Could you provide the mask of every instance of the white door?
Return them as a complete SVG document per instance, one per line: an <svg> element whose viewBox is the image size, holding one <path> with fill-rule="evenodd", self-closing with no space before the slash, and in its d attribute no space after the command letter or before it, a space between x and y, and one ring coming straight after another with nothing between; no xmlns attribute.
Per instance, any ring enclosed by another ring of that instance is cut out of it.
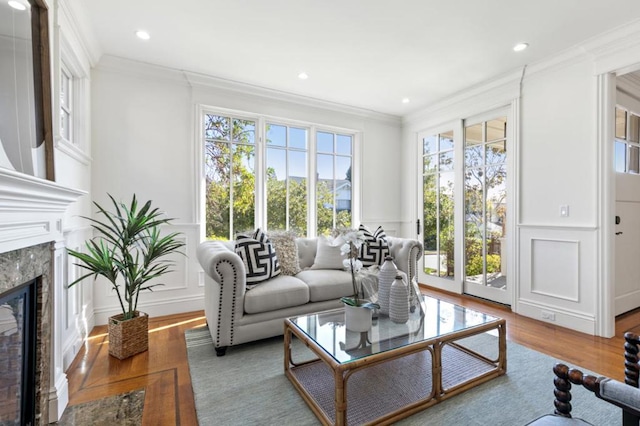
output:
<svg viewBox="0 0 640 426"><path fill-rule="evenodd" d="M615 237L615 305L614 310L617 315L640 307L640 269L637 264L640 258L640 117L634 111L640 111L640 104L636 101L618 94L619 102L633 108L629 110L622 106L616 107L616 121L614 150L615 160L616 214Z"/></svg>
<svg viewBox="0 0 640 426"><path fill-rule="evenodd" d="M511 291L508 285L507 261L508 257L507 242L507 220L510 216L508 206L508 166L508 128L506 111L504 115L498 115L479 121L465 121L464 140L464 293L506 304L511 304Z"/></svg>
<svg viewBox="0 0 640 426"><path fill-rule="evenodd" d="M461 173L461 164L458 159L462 151L457 145L460 141L456 142L455 130L460 127L460 121L433 131L422 132L418 135L420 152L418 156L420 173L418 185L419 215L417 232L424 244L424 255L418 273L419 282L448 291L459 293L462 287L455 281L456 272L456 235L457 231L455 209L457 195L456 174Z"/></svg>
<svg viewBox="0 0 640 426"><path fill-rule="evenodd" d="M638 198L634 200L616 200L616 215L620 223L615 226L616 235L615 240L615 316L640 306L640 269L638 265L640 259L640 176L618 173L616 179L616 189L621 198ZM624 190L630 183L639 190L633 191Z"/></svg>

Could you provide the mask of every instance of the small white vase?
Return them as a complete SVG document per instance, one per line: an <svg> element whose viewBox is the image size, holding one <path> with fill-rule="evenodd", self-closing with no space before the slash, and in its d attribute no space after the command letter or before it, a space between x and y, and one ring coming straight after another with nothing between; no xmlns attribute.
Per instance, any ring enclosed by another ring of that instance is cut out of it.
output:
<svg viewBox="0 0 640 426"><path fill-rule="evenodd" d="M372 324L372 309L357 306L345 305L345 320L346 328L351 331L362 332L367 331L371 328Z"/></svg>
<svg viewBox="0 0 640 426"><path fill-rule="evenodd" d="M407 286L403 281L401 275L397 275L391 287L389 307L389 318L396 323L407 323L409 316L409 295Z"/></svg>
<svg viewBox="0 0 640 426"><path fill-rule="evenodd" d="M389 315L389 310L390 292L391 286L397 274L397 268L393 261L391 256L387 256L383 264L380 269L378 276L378 303L380 306L380 314Z"/></svg>

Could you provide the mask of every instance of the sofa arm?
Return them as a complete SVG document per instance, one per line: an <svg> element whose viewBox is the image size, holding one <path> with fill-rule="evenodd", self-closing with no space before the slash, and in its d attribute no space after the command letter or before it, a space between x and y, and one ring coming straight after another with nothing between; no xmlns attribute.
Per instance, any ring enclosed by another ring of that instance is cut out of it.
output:
<svg viewBox="0 0 640 426"><path fill-rule="evenodd" d="M389 244L390 254L392 256L397 267L404 272L407 273L409 282L417 275L418 262L423 253L423 247L419 240L388 236L387 240Z"/></svg>
<svg viewBox="0 0 640 426"><path fill-rule="evenodd" d="M197 247L197 258L205 273L205 296L204 301L207 323L216 348L224 347L233 345L233 338L237 322L243 316L244 308L244 297L246 290L246 276L244 263L240 257L221 241L204 241Z"/></svg>

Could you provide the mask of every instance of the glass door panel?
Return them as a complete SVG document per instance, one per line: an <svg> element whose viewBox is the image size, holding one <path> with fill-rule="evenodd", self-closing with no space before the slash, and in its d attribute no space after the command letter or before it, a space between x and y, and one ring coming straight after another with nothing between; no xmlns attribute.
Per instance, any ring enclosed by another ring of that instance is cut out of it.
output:
<svg viewBox="0 0 640 426"><path fill-rule="evenodd" d="M454 276L454 186L455 179L454 168L455 161L453 130L441 133L422 136L422 194L423 206L422 221L423 225L422 230L425 253L421 272L422 282L433 284L434 277L452 280Z"/></svg>
<svg viewBox="0 0 640 426"><path fill-rule="evenodd" d="M509 303L506 275L506 255L507 175L507 153L506 116L471 125L465 127L464 201L465 279L464 292L503 303Z"/></svg>

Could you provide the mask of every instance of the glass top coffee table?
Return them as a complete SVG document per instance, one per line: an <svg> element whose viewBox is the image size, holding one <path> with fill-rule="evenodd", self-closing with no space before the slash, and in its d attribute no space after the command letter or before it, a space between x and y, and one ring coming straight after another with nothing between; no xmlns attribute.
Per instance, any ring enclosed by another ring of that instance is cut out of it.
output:
<svg viewBox="0 0 640 426"><path fill-rule="evenodd" d="M431 297L423 295L419 306L405 324L395 324L386 316L380 315L369 331L360 333L347 330L344 324L344 309L339 309L285 319L284 348L284 366L286 375L321 422L334 425L389 424L506 373L506 324L505 320ZM300 340L308 349L306 359L299 352L294 337Z"/></svg>

